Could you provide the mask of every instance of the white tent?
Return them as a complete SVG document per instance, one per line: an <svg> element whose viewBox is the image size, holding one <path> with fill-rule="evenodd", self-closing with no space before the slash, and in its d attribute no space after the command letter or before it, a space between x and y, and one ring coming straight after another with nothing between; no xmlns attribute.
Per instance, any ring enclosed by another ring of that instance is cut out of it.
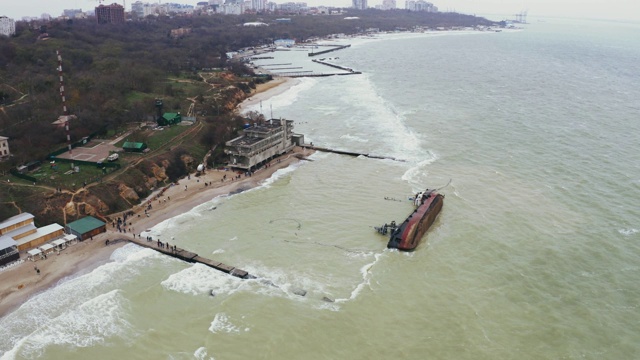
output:
<svg viewBox="0 0 640 360"><path fill-rule="evenodd" d="M53 245L49 244L45 244L39 247L39 249L43 252L41 253L46 254L52 251L54 247Z"/></svg>
<svg viewBox="0 0 640 360"><path fill-rule="evenodd" d="M68 246L69 245L73 242L77 242L77 236L72 234L68 234L63 237Z"/></svg>
<svg viewBox="0 0 640 360"><path fill-rule="evenodd" d="M27 251L28 255L28 259L32 261L35 261L35 257L38 255L42 256L41 255L42 251L38 249L34 249Z"/></svg>
<svg viewBox="0 0 640 360"><path fill-rule="evenodd" d="M64 239L57 239L53 241L50 244L57 248L62 249L63 249L66 242Z"/></svg>

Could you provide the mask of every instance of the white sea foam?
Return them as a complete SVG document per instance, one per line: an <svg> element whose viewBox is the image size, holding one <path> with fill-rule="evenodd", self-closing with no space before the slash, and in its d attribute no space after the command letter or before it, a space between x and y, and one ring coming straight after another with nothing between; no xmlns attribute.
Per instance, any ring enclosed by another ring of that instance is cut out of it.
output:
<svg viewBox="0 0 640 360"><path fill-rule="evenodd" d="M635 234L639 232L639 230L634 228L629 228L631 229L619 229L618 232L623 235L628 236Z"/></svg>
<svg viewBox="0 0 640 360"><path fill-rule="evenodd" d="M132 325L127 321L126 300L120 294L119 290L113 290L107 293L99 295L77 306L70 307L58 316L50 319L40 325L32 332L20 340L11 351L4 354L3 359L13 359L19 357L33 358L42 356L47 347L53 345L65 346L71 350L78 347L88 347L106 343L112 337L126 338L132 331Z"/></svg>
<svg viewBox="0 0 640 360"><path fill-rule="evenodd" d="M239 333L242 331L249 331L249 327L245 327L242 329L238 326L232 323L227 314L222 312L215 315L214 319L211 323L209 330L213 333Z"/></svg>
<svg viewBox="0 0 640 360"><path fill-rule="evenodd" d="M213 293L217 295L222 294L230 294L241 288L243 280L233 276L225 274L219 271L202 264L195 264L177 273L171 275L165 280L160 283L165 289L186 294L199 295Z"/></svg>
<svg viewBox="0 0 640 360"><path fill-rule="evenodd" d="M347 134L343 134L345 135L341 135L340 138L346 140L354 142L366 143L369 142L369 139L363 138L355 135Z"/></svg>
<svg viewBox="0 0 640 360"><path fill-rule="evenodd" d="M336 285L326 278L319 278L310 273L306 275L304 271L292 272L283 269L267 267L259 264L246 264L244 268L259 279L245 281L251 285L251 291L262 295L274 297L283 297L293 301L307 302L311 306L321 309L326 309L334 311L339 310L339 304L354 300L369 283L371 276L371 269L379 260L382 254L373 254L373 261L361 267L360 271L362 279L351 292L348 298L337 299L333 302L320 301L322 297L327 296L332 297L332 293ZM298 295L294 292L299 289L304 290L307 294L303 296ZM357 258L367 257L371 257L372 253L365 254L357 254ZM347 256L352 257L353 253Z"/></svg>
<svg viewBox="0 0 640 360"><path fill-rule="evenodd" d="M208 356L207 349L204 347L200 347L193 354L195 359L200 360L204 360L208 359L211 360L215 360L213 356Z"/></svg>
<svg viewBox="0 0 640 360"><path fill-rule="evenodd" d="M111 254L110 259L114 261L119 263L132 262L138 262L146 258L162 258L157 252L150 249L139 246L132 243L130 243L118 248Z"/></svg>
<svg viewBox="0 0 640 360"><path fill-rule="evenodd" d="M344 100L358 111L354 111L352 118L347 125L354 128L359 128L363 126L370 127L372 133L384 134L373 153L377 155L385 155L403 158L410 154L422 153L420 136L412 129L406 126L403 114L395 109L393 105L380 96L368 76L364 75L352 80L359 83L355 86L349 87Z"/></svg>
<svg viewBox="0 0 640 360"><path fill-rule="evenodd" d="M361 292L366 287L370 285L371 277L371 270L373 266L379 262L382 257L383 253L379 253L374 255L374 259L372 262L361 267L360 272L362 276L362 280L352 291L349 298L334 299L336 303L342 303L356 299Z"/></svg>
<svg viewBox="0 0 640 360"><path fill-rule="evenodd" d="M437 156L431 153L425 154L425 158L421 161L407 169L401 178L412 186L414 191L424 190L425 183L430 183L427 181L428 175L428 166L433 163L437 160Z"/></svg>
<svg viewBox="0 0 640 360"><path fill-rule="evenodd" d="M297 301L306 301L310 294L321 294L326 293L325 287L326 285L314 279L310 276L306 276L303 272L296 272L295 275L282 269L276 268L270 268L263 265L254 263L244 265L245 270L257 277L257 279L244 281L251 286L250 290L258 294L273 297L282 297ZM308 292L305 298L294 293L293 291L297 289L301 289Z"/></svg>
<svg viewBox="0 0 640 360"><path fill-rule="evenodd" d="M274 183L280 179L290 175L292 173L299 167L304 163L302 162L297 162L282 169L279 169L270 177L261 182L260 187L254 189L265 188L269 188Z"/></svg>
<svg viewBox="0 0 640 360"><path fill-rule="evenodd" d="M20 347L22 343L30 343L29 348L42 348L46 345L34 345L34 339L45 341L43 335L50 336L46 330L48 326L55 326L59 322L73 330L74 326L70 323L75 318L83 317L93 309L104 307L113 307L113 313L105 314L105 320L120 323L121 310L117 305L124 303L121 295L113 290L134 279L138 276L148 259L160 259L161 255L154 251L132 244L128 244L115 250L111 257L113 261L96 268L92 272L62 281L57 286L35 296L28 300L18 309L0 320L0 350L4 349ZM89 331L96 332L99 336L101 329L93 329L79 320L79 327L87 327ZM81 339L74 339L72 334L67 336L69 344L75 340L79 346L84 346ZM110 334L112 330L112 323L105 323L106 334ZM87 341L93 341L89 333ZM37 338L33 338L33 334L39 334ZM98 326L100 322L94 319Z"/></svg>

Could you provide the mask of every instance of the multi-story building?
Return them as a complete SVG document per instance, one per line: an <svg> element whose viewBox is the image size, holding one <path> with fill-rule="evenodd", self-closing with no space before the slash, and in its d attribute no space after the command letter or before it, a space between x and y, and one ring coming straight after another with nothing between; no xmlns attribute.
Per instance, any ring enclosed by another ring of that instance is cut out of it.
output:
<svg viewBox="0 0 640 360"><path fill-rule="evenodd" d="M95 13L97 20L98 24L117 23L125 23L124 10L124 6L114 3L110 5L100 5L95 8Z"/></svg>
<svg viewBox="0 0 640 360"><path fill-rule="evenodd" d="M423 0L407 0L405 4L405 8L406 10L415 11L436 12L438 12L438 8L431 3L427 2Z"/></svg>
<svg viewBox="0 0 640 360"><path fill-rule="evenodd" d="M9 149L8 138L3 136L0 136L0 161L9 157L11 154Z"/></svg>
<svg viewBox="0 0 640 360"><path fill-rule="evenodd" d="M352 7L355 9L365 10L368 7L367 0L352 0Z"/></svg>
<svg viewBox="0 0 640 360"><path fill-rule="evenodd" d="M293 13L298 13L306 11L308 8L307 3L303 2L296 2L298 3L291 2L287 2L278 5L278 9L284 12Z"/></svg>
<svg viewBox="0 0 640 360"><path fill-rule="evenodd" d="M382 5L382 10L391 10L396 9L396 0L383 0Z"/></svg>
<svg viewBox="0 0 640 360"><path fill-rule="evenodd" d="M265 11L267 8L267 0L251 0L251 9L259 12L260 11Z"/></svg>
<svg viewBox="0 0 640 360"><path fill-rule="evenodd" d="M141 1L137 1L132 4L131 5L131 13L136 16L135 17L139 18L143 18L145 17L144 12L144 8L146 4Z"/></svg>
<svg viewBox="0 0 640 360"><path fill-rule="evenodd" d="M83 14L82 9L64 9L63 12L63 16L67 18L72 19L76 18L83 17L84 13Z"/></svg>
<svg viewBox="0 0 640 360"><path fill-rule="evenodd" d="M10 36L15 34L15 21L12 19L5 16L0 16L0 35Z"/></svg>
<svg viewBox="0 0 640 360"><path fill-rule="evenodd" d="M240 15L244 13L245 7L244 8L244 3L240 2L236 2L238 3L225 3L222 7L222 13L223 13L227 15Z"/></svg>
<svg viewBox="0 0 640 360"><path fill-rule="evenodd" d="M225 152L230 158L229 167L251 171L274 158L275 157L290 151L296 144L301 145L304 141L303 135L293 134L293 121L282 119L271 119L269 121L246 127L243 131L241 136L227 142Z"/></svg>

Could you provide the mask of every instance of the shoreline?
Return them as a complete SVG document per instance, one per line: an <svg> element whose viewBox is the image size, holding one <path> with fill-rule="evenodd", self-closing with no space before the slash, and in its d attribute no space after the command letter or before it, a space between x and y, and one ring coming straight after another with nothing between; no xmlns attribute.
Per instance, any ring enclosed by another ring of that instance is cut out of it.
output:
<svg viewBox="0 0 640 360"><path fill-rule="evenodd" d="M239 104L237 109L240 114L246 113L248 108L260 104L260 103L285 92L300 83L300 80L295 78L290 78L280 77L266 83L257 85L255 90L252 94Z"/></svg>
<svg viewBox="0 0 640 360"><path fill-rule="evenodd" d="M300 161L304 157L314 152L296 146L293 151L279 157L268 166L257 170L249 177L242 175L240 179L231 180L237 173L233 171L212 169L199 176L192 174L167 187L162 191L157 191L125 212L134 212L126 221L130 223L125 234L117 231L111 224L107 223L107 232L68 247L57 254L52 253L45 260L27 261L26 254L22 254L24 262L12 268L0 272L0 318L7 316L31 298L55 286L61 281L87 273L111 261L111 256L114 251L128 243L128 239L150 229L164 221L184 213L219 196L251 189L257 187L277 171ZM237 111L241 114L248 106L252 106L273 96L279 95L299 82L293 79L283 78L258 85L253 93L238 106ZM149 202L152 207L147 216L144 210ZM108 215L118 217L118 213ZM35 266L41 271L36 272Z"/></svg>

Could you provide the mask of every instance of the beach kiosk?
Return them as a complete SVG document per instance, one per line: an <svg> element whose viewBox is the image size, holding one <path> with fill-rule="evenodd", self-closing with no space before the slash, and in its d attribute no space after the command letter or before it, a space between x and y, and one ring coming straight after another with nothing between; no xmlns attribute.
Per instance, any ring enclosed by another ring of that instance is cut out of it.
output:
<svg viewBox="0 0 640 360"><path fill-rule="evenodd" d="M80 241L82 241L102 233L106 232L106 223L91 216L88 216L70 223L66 225L65 230L67 234L75 235Z"/></svg>
<svg viewBox="0 0 640 360"><path fill-rule="evenodd" d="M44 259L44 258L40 249L34 249L27 251L27 255L28 253L27 259L31 261L35 261L39 259Z"/></svg>
<svg viewBox="0 0 640 360"><path fill-rule="evenodd" d="M57 239L49 243L52 245L53 245L56 251L64 250L66 248L67 244L65 239L63 238L59 238L61 239Z"/></svg>
<svg viewBox="0 0 640 360"><path fill-rule="evenodd" d="M65 239L65 244L67 247L73 244L78 242L78 239L76 235L70 234L68 234L63 237L64 241Z"/></svg>
<svg viewBox="0 0 640 360"><path fill-rule="evenodd" d="M43 245L38 248L46 258L46 254L47 255L51 253L54 252L54 246L48 243Z"/></svg>

